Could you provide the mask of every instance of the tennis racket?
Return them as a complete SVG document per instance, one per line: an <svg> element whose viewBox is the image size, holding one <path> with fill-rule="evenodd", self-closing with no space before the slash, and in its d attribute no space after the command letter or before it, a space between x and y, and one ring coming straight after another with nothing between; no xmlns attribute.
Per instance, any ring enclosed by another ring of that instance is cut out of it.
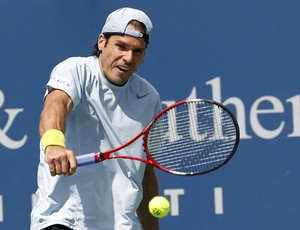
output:
<svg viewBox="0 0 300 230"><path fill-rule="evenodd" d="M207 173L219 168L228 162L232 157L236 151L239 141L239 128L236 120L230 110L220 103L211 100L203 99L193 99L182 101L174 104L163 110L157 115L153 119L142 132L126 143L116 148L103 152L95 152L77 156L77 166L98 163L108 159L116 159L121 158L126 159L137 160L149 164L169 173L179 175L197 175ZM145 158L139 158L132 156L124 156L116 154L111 154L120 150L128 146L143 135L143 145L145 153Z"/></svg>

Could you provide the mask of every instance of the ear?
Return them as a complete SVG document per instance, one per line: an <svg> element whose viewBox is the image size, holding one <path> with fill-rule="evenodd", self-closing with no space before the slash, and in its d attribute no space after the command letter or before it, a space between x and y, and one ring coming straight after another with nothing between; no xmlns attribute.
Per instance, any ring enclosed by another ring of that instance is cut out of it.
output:
<svg viewBox="0 0 300 230"><path fill-rule="evenodd" d="M100 34L98 38L98 48L100 51L104 48L106 41L106 40L103 34Z"/></svg>

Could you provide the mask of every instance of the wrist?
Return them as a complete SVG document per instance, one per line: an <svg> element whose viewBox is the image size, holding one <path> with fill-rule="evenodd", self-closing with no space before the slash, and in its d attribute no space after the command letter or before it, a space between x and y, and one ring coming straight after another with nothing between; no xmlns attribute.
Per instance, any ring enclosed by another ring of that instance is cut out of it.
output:
<svg viewBox="0 0 300 230"><path fill-rule="evenodd" d="M59 130L53 129L49 129L51 130L48 130L43 134L41 138L41 142L44 152L46 152L46 148L49 146L57 146L66 147L65 144L65 137L63 132Z"/></svg>

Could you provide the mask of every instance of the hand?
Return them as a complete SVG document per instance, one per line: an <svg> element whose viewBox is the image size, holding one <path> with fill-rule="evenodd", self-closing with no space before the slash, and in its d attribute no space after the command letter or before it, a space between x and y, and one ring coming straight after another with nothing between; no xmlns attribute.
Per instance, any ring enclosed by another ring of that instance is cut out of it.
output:
<svg viewBox="0 0 300 230"><path fill-rule="evenodd" d="M45 162L49 165L49 169L52 176L61 175L69 176L75 173L77 168L77 164L75 155L73 151L64 148L60 146L48 146L46 150L45 157Z"/></svg>

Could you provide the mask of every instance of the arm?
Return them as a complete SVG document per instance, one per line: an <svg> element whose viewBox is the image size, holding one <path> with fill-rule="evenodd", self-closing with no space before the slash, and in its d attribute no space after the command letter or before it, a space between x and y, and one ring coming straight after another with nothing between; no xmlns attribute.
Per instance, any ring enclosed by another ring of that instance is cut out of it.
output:
<svg viewBox="0 0 300 230"><path fill-rule="evenodd" d="M143 230L158 230L159 228L159 223L158 219L152 216L148 210L148 204L149 202L153 197L158 195L159 191L158 183L156 175L153 167L149 165L146 165L146 167L143 181L142 186L143 184L143 198L141 202L137 211L138 216L142 225Z"/></svg>
<svg viewBox="0 0 300 230"><path fill-rule="evenodd" d="M42 136L47 130L52 129L61 130L64 134L66 126L66 120L68 113L73 109L73 103L70 97L64 92L60 90L52 90L46 97L44 103L44 107L40 119L39 128L40 136ZM76 170L77 165L75 156L73 152L64 148L60 146L47 146L45 153L45 160L48 164L52 176L59 175L63 174L67 176L73 174Z"/></svg>

